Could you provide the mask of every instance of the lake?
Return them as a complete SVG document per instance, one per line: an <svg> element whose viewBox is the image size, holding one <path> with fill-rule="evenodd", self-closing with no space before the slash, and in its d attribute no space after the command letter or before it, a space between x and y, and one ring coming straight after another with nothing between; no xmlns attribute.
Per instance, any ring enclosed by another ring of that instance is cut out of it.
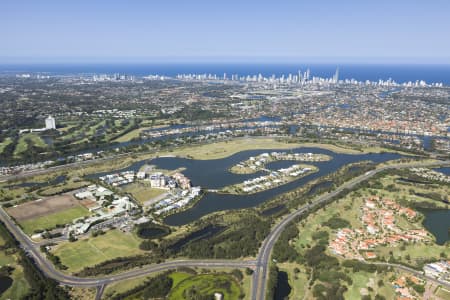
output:
<svg viewBox="0 0 450 300"><path fill-rule="evenodd" d="M13 282L13 279L7 276L0 276L0 296L7 290L10 288Z"/></svg>
<svg viewBox="0 0 450 300"><path fill-rule="evenodd" d="M389 160L400 158L400 154L389 153L352 155L346 154L339 154L326 150L318 148L296 148L291 151L295 153L305 153L310 152L330 155L333 159L325 162L317 162L309 163L318 167L320 171L308 175L281 186L254 194L242 195L223 194L211 192L206 192L202 198L190 209L168 216L164 221L167 225L178 226L187 224L213 212L226 210L247 208L256 206L278 195L300 187L315 179L327 175L336 171L347 164L369 160L375 163L380 163ZM194 185L199 185L207 189L220 189L226 186L242 182L246 180L260 176L265 173L259 172L252 174L234 174L228 171L228 169L239 162L247 159L251 156L256 156L262 153L274 150L251 150L249 151L243 151L226 158L214 160L194 160L182 158L158 158L151 161L151 163L162 169L174 169L182 167L187 169L182 173L189 177ZM292 161L280 161L267 164L267 168L273 170L297 163Z"/></svg>
<svg viewBox="0 0 450 300"><path fill-rule="evenodd" d="M280 186L254 194L242 195L222 194L208 191L193 207L165 218L164 223L173 226L180 226L196 220L208 214L219 211L254 207L278 195L297 188L313 180L334 172L347 164L365 161L379 163L403 157L396 153L345 154L336 153L320 148L306 147L288 150L284 149L270 149L242 151L225 158L209 160L199 160L177 157L161 157L150 160L140 161L120 170L92 174L86 177L95 178L115 172L130 171L138 171L144 164L151 164L160 169L174 170L180 168L186 168L182 173L189 178L194 186L200 186L205 189L218 189L266 174L263 170L252 174L236 174L229 172L230 168L236 164L247 159L252 156L256 156L265 152L284 151L295 153L312 153L329 155L333 158L329 161L305 163L317 166L319 171ZM276 161L266 165L267 168L273 170L299 163L295 161Z"/></svg>
<svg viewBox="0 0 450 300"><path fill-rule="evenodd" d="M434 170L438 172L440 172L448 176L450 176L450 167L443 167L439 168L435 168Z"/></svg>
<svg viewBox="0 0 450 300"><path fill-rule="evenodd" d="M450 210L446 209L438 209L436 210L421 210L419 211L425 215L425 219L423 222L424 227L435 236L437 244L442 245L446 242L450 240L449 232L450 226Z"/></svg>
<svg viewBox="0 0 450 300"><path fill-rule="evenodd" d="M277 286L275 287L274 296L274 300L282 300L287 299L291 291L291 287L289 284L288 274L287 273L283 271L279 271L277 275Z"/></svg>

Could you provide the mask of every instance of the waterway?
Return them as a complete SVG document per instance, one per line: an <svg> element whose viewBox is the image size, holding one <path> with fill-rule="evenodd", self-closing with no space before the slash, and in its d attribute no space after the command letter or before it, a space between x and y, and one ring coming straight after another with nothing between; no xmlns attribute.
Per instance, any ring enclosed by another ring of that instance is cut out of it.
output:
<svg viewBox="0 0 450 300"><path fill-rule="evenodd" d="M435 168L434 170L438 172L440 172L448 176L450 176L450 167L443 167L439 168Z"/></svg>
<svg viewBox="0 0 450 300"><path fill-rule="evenodd" d="M146 239L152 239L159 238L163 236L167 235L170 233L169 231L162 228L152 227L148 228L144 227L145 228L138 229L137 235L141 238Z"/></svg>
<svg viewBox="0 0 450 300"><path fill-rule="evenodd" d="M450 209L438 209L434 210L420 210L425 215L425 219L423 224L426 229L433 234L436 239L436 244L442 245L448 241L450 241L450 236L449 232L450 228Z"/></svg>
<svg viewBox="0 0 450 300"><path fill-rule="evenodd" d="M9 188L24 187L24 188L29 187L45 187L59 184L65 181L68 178L64 175L61 175L49 181L45 182L23 182L11 185L12 186L8 186Z"/></svg>
<svg viewBox="0 0 450 300"><path fill-rule="evenodd" d="M204 228L191 233L182 239L178 241L168 248L177 252L183 247L188 244L192 242L200 240L211 237L217 234L225 229L227 227L221 226L209 225Z"/></svg>

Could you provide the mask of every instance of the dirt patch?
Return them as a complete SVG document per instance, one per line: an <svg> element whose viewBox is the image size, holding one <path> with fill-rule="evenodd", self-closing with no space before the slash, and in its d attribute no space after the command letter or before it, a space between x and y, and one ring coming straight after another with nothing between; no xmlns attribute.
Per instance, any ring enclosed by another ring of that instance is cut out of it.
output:
<svg viewBox="0 0 450 300"><path fill-rule="evenodd" d="M54 196L46 198L39 200L29 202L7 209L7 212L18 221L23 221L32 219L36 218L57 212L65 210L69 208L74 207L79 205L79 201L74 198L71 194L61 194L63 195Z"/></svg>
<svg viewBox="0 0 450 300"><path fill-rule="evenodd" d="M82 199L84 200L80 200L80 204L84 206L85 208L90 209L90 208L98 206L98 203L95 201L88 199Z"/></svg>

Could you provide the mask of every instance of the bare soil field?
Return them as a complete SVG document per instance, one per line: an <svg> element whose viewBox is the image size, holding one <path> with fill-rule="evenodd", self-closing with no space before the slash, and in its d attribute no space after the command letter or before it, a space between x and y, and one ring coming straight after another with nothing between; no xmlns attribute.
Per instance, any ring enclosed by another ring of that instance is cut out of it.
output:
<svg viewBox="0 0 450 300"><path fill-rule="evenodd" d="M88 209L89 209L93 207L98 205L97 202L89 199L84 199L79 201L81 205Z"/></svg>
<svg viewBox="0 0 450 300"><path fill-rule="evenodd" d="M79 201L74 198L71 194L61 194L63 195L54 196L46 198L41 200L37 200L29 202L13 207L7 209L7 212L18 221L23 221L32 219L44 216L50 214L68 209L79 205Z"/></svg>

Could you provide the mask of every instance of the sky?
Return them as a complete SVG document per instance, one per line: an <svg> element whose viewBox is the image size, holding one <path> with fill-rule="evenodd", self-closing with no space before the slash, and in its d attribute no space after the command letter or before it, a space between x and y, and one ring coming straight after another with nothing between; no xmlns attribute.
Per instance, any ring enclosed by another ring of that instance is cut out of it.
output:
<svg viewBox="0 0 450 300"><path fill-rule="evenodd" d="M0 0L0 63L59 62L122 62L185 61L237 61L250 62L254 61L289 62L307 61L320 62L359 62L378 63L393 62L450 64L450 1L446 0L290 0L279 1L253 0L164 0L130 1L102 0L51 1L47 0Z"/></svg>

